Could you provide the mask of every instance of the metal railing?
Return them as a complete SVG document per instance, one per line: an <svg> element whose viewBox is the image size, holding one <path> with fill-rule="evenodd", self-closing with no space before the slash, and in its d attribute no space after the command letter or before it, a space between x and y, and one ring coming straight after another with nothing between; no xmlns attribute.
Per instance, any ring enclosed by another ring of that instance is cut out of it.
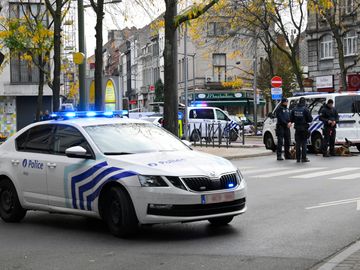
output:
<svg viewBox="0 0 360 270"><path fill-rule="evenodd" d="M208 146L215 147L219 147L224 146L228 147L235 142L239 142L245 145L245 133L243 125L234 127L232 123L228 123L225 125L223 125L219 122L215 122L211 123L188 123L187 133L189 134L184 134L187 139L188 137L193 144L193 146L208 147Z"/></svg>

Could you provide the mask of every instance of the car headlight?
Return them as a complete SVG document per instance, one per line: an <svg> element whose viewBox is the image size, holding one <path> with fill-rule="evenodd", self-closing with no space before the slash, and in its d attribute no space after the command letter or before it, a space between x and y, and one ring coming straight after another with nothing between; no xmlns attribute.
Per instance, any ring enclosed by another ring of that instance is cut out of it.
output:
<svg viewBox="0 0 360 270"><path fill-rule="evenodd" d="M237 174L236 172L238 184L240 184L242 180L243 179L244 179L242 174L241 174L240 170L237 170Z"/></svg>
<svg viewBox="0 0 360 270"><path fill-rule="evenodd" d="M161 176L155 176L139 175L139 181L142 187L163 187L168 186Z"/></svg>

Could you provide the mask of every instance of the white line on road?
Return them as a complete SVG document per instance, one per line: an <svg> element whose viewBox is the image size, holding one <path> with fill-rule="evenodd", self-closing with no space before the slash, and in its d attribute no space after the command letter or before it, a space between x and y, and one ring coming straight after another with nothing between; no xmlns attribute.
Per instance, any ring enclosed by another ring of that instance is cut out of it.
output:
<svg viewBox="0 0 360 270"><path fill-rule="evenodd" d="M360 179L360 173L353 173L355 174L350 174L336 177L332 178L329 179L340 180L338 179L344 180L359 179Z"/></svg>
<svg viewBox="0 0 360 270"><path fill-rule="evenodd" d="M264 169L258 168L260 169L247 170L249 171L245 170L242 172L245 174L260 173L276 171L282 171L292 169L289 167L278 167L274 168L270 168Z"/></svg>
<svg viewBox="0 0 360 270"><path fill-rule="evenodd" d="M312 167L308 168L298 169L294 170L290 169L286 171L283 171L271 173L263 175L256 176L256 177L263 178L269 178L273 177L282 176L290 174L299 174L307 172L319 170L326 169L325 167Z"/></svg>
<svg viewBox="0 0 360 270"><path fill-rule="evenodd" d="M344 168L336 169L334 170L324 171L307 174L290 177L291 178L296 178L305 179L319 177L319 176L323 176L340 173L357 170L360 170L360 168L358 167L346 167Z"/></svg>
<svg viewBox="0 0 360 270"><path fill-rule="evenodd" d="M320 203L316 206L307 207L304 209L308 210L320 208L332 206L334 206L346 204L353 203L357 203L357 210L360 210L360 197L355 198L349 199L334 201L322 203Z"/></svg>

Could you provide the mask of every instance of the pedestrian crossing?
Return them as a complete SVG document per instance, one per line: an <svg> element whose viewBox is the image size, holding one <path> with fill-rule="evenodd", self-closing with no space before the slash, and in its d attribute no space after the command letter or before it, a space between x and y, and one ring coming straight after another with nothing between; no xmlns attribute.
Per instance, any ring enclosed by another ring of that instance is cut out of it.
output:
<svg viewBox="0 0 360 270"><path fill-rule="evenodd" d="M360 179L360 167L345 167L341 168L327 167L308 167L304 168L288 167L281 167L261 168L257 169L253 167L240 168L241 172L246 178L250 178L267 179L279 177L287 177L290 179L312 179L316 178L321 177L321 179L342 180L347 180Z"/></svg>

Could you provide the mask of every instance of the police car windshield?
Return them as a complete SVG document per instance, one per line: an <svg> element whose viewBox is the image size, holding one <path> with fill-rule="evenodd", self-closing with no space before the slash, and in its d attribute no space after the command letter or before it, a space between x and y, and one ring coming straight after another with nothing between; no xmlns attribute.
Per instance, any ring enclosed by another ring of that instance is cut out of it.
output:
<svg viewBox="0 0 360 270"><path fill-rule="evenodd" d="M107 155L134 154L138 153L172 151L185 150L189 150L189 148L183 144L180 140L158 127L152 124L134 123L128 123L124 124L111 124L92 126L88 126L84 128L102 152Z"/></svg>

